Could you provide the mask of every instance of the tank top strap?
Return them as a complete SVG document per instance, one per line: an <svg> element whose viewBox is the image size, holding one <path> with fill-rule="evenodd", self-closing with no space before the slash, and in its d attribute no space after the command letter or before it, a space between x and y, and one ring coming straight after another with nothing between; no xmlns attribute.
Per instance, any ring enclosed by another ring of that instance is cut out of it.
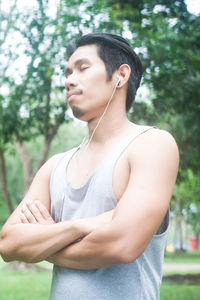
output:
<svg viewBox="0 0 200 300"><path fill-rule="evenodd" d="M79 146L74 148L73 148L63 153L63 155L59 161L57 163L53 169L52 174L51 172L50 183L50 188L51 186L51 182L53 179L56 172L58 177L65 178L66 168L69 161L76 151L78 150Z"/></svg>
<svg viewBox="0 0 200 300"><path fill-rule="evenodd" d="M139 127L133 130L130 134L123 138L119 144L115 147L114 151L112 151L108 157L109 163L112 163L114 167L114 165L120 156L133 140L141 134L153 128L157 128L156 127L150 126L139 126Z"/></svg>

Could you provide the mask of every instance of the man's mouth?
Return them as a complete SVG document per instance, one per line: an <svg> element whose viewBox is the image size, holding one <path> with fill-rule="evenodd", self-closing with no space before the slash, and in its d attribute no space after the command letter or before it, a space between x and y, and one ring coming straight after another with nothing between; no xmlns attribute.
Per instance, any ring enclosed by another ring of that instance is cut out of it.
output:
<svg viewBox="0 0 200 300"><path fill-rule="evenodd" d="M74 96L81 95L82 93L82 91L80 90L72 90L68 92L67 93L67 97L68 101Z"/></svg>

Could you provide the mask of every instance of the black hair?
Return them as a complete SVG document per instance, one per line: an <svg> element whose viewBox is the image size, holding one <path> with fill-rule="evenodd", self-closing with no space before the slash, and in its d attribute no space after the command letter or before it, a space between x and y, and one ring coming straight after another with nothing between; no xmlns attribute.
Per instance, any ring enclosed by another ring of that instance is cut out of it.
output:
<svg viewBox="0 0 200 300"><path fill-rule="evenodd" d="M104 33L91 33L81 37L75 44L74 46L70 45L67 50L67 57L71 56L76 49L82 46L89 45L93 45L91 44L97 45L98 49L98 55L103 61L105 65L107 73L107 79L111 80L114 71L118 69L122 64L128 64L131 69L131 73L128 84L126 103L126 111L128 111L134 101L136 93L141 81L142 75L142 65L140 59L134 51L126 40L120 36L112 34Z"/></svg>

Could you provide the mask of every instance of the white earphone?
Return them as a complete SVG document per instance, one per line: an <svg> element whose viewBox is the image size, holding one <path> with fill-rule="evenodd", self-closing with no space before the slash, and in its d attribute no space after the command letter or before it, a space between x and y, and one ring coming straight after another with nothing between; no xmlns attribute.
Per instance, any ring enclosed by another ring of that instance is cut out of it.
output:
<svg viewBox="0 0 200 300"><path fill-rule="evenodd" d="M116 84L116 87L120 86L121 81L122 77L120 75L119 78Z"/></svg>
<svg viewBox="0 0 200 300"><path fill-rule="evenodd" d="M85 151L86 151L90 143L93 138L94 135L102 120L104 116L105 115L108 108L112 99L117 88L118 87L120 86L122 78L123 77L119 76L118 80L115 85L114 89L110 98L107 104L103 113L99 119L96 126L93 131L88 141L89 142L86 142L86 146ZM82 142L81 146L85 144L85 140L86 140L85 137L83 142Z"/></svg>

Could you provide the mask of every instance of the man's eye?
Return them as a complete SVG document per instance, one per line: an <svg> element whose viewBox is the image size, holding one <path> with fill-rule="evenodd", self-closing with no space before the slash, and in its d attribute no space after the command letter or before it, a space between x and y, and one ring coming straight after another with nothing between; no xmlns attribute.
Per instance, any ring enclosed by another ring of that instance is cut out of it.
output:
<svg viewBox="0 0 200 300"><path fill-rule="evenodd" d="M80 67L80 71L83 71L87 69L88 67L88 65L83 65Z"/></svg>
<svg viewBox="0 0 200 300"><path fill-rule="evenodd" d="M65 73L65 78L67 79L69 77L70 73Z"/></svg>

